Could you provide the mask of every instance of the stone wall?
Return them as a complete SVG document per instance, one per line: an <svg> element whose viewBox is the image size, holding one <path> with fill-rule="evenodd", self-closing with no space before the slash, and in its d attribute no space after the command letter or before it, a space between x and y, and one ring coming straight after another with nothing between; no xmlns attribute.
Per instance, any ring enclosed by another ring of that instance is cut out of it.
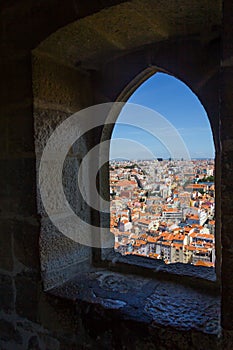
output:
<svg viewBox="0 0 233 350"><path fill-rule="evenodd" d="M232 243L233 245L232 226L232 178L233 160L232 152L233 140L233 125L232 121L233 105L232 97L233 91L233 53L232 36L233 32L232 27L232 19L230 15L233 9L233 4L229 1L224 2L223 33L221 69L220 94L221 103L220 108L220 119L221 127L220 134L222 150L221 165L222 176L221 177L221 215L222 257L222 316L223 328L227 330L233 330L233 320L232 316L233 310L233 302L232 298L233 288L233 282L231 277L233 272L233 266L232 262L233 258Z"/></svg>
<svg viewBox="0 0 233 350"><path fill-rule="evenodd" d="M37 165L37 179L38 177L40 160L45 146L49 138L56 127L72 114L92 104L92 94L89 76L74 69L65 66L45 56L34 53L33 60L33 85L34 107L35 147ZM91 248L79 244L64 236L53 224L46 213L40 198L40 190L38 186L37 191L38 201L37 199L38 212L41 217L40 254L41 268L45 289L48 289L73 277L79 271L90 268L91 258ZM78 185L78 173L81 160L85 155L88 149L85 135L72 145L64 163L63 174L63 184L66 197L74 212L86 222L90 222L90 211L87 205L81 196ZM54 207L54 215L63 215L59 211ZM53 206L59 206L59 203L54 203Z"/></svg>

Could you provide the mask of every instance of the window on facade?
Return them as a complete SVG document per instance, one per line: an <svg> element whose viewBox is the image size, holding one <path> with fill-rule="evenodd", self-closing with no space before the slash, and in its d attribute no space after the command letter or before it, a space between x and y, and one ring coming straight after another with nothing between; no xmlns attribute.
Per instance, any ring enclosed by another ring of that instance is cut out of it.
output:
<svg viewBox="0 0 233 350"><path fill-rule="evenodd" d="M201 266L214 267L215 261L215 193L214 170L214 147L212 133L207 115L199 100L185 84L172 76L162 73L156 73L138 88L130 98L122 110L114 127L111 141L109 170L110 174L110 195L111 231L115 237L115 250L123 255L137 255L162 260L167 264L179 262Z"/></svg>

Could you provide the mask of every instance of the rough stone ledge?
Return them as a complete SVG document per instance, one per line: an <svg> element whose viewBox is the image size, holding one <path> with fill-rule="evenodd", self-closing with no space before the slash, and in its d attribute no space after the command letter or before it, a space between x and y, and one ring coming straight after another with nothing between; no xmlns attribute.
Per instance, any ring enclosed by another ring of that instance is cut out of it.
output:
<svg viewBox="0 0 233 350"><path fill-rule="evenodd" d="M109 318L109 312L114 320L128 320L141 323L149 329L164 328L184 332L195 331L218 338L220 334L220 299L218 295L208 294L204 291L196 290L188 286L182 285L173 281L163 281L153 278L140 277L136 275L125 275L102 269L84 273L80 273L73 279L61 286L50 290L49 293L57 297L62 298L69 299L79 305L88 303L90 307L94 308L94 313L101 309L101 315L102 321Z"/></svg>
<svg viewBox="0 0 233 350"><path fill-rule="evenodd" d="M217 281L216 276L215 269L201 266L195 266L190 264L176 263L166 264L160 260L154 260L150 258L137 256L122 256L121 254L111 251L102 262L99 266L108 268L112 271L116 271L124 273L131 273L159 279L180 282L189 286L201 289L206 289L209 293L210 291L216 294L220 293L220 288L219 281Z"/></svg>

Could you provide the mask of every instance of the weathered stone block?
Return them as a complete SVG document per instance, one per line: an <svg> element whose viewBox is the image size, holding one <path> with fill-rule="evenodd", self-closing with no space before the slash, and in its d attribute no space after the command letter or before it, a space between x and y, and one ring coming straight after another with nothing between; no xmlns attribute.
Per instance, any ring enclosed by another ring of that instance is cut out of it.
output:
<svg viewBox="0 0 233 350"><path fill-rule="evenodd" d="M233 220L232 213L230 213L227 209L227 212L224 212L222 216L221 231L221 240L223 248L228 249L233 249L233 239L232 230Z"/></svg>
<svg viewBox="0 0 233 350"><path fill-rule="evenodd" d="M21 158L23 159L0 160L0 166L3 170L0 175L0 196L4 200L0 203L5 205L1 207L2 212L15 213L18 215L23 214L24 216L31 215L35 215L36 211L36 203L35 194L36 182L35 178L36 174L35 165L35 160L28 158Z"/></svg>
<svg viewBox="0 0 233 350"><path fill-rule="evenodd" d="M43 219L41 229L40 247L41 255L41 267L43 274L45 287L48 288L60 283L64 282L72 277L77 272L79 264L82 269L86 269L90 268L91 254L91 248L80 244L70 239L59 232L49 219Z"/></svg>
<svg viewBox="0 0 233 350"><path fill-rule="evenodd" d="M81 216L83 220L89 221L90 217L90 210L85 200L80 192L80 184L78 181L78 176L80 165L80 161L73 157L66 157L64 164L63 171L63 187L66 198L74 212ZM85 178L87 184L87 176L84 175L83 178ZM85 212L85 217L83 216Z"/></svg>
<svg viewBox="0 0 233 350"><path fill-rule="evenodd" d="M48 293L43 293L40 298L39 311L39 320L47 330L49 330L51 336L59 333L61 337L66 334L73 334L73 335L77 333L77 329L79 325L78 321L80 320L79 312L77 311L73 301L62 298L57 298L52 295ZM49 342L49 339L45 339L48 337L42 335L39 331L40 338L45 342Z"/></svg>
<svg viewBox="0 0 233 350"><path fill-rule="evenodd" d="M232 349L233 339L233 331L223 331L222 336L222 337L221 341L222 345L221 349L227 350L231 350Z"/></svg>
<svg viewBox="0 0 233 350"><path fill-rule="evenodd" d="M224 330L233 330L233 321L232 317L233 311L233 301L232 297L233 291L233 278L232 280L233 272L233 250L223 249L222 252L222 276L221 274L222 282L222 326Z"/></svg>
<svg viewBox="0 0 233 350"><path fill-rule="evenodd" d="M13 237L14 253L17 260L25 266L29 268L35 268L39 270L39 232L40 228L39 227L39 222L35 220L34 224L24 221L19 221L15 220L12 225L13 227Z"/></svg>
<svg viewBox="0 0 233 350"><path fill-rule="evenodd" d="M20 334L15 328L13 324L5 320L1 319L0 322L0 339L6 342L10 342L10 341L14 342L19 345L20 344L22 344L22 339Z"/></svg>
<svg viewBox="0 0 233 350"><path fill-rule="evenodd" d="M233 139L231 138L232 139L227 139L222 141L222 146L223 152L227 154L228 153L233 151Z"/></svg>
<svg viewBox="0 0 233 350"><path fill-rule="evenodd" d="M6 269L4 270L12 271L13 269L13 255L12 234L12 225L11 221L7 220L1 219L0 226L0 265L1 269Z"/></svg>
<svg viewBox="0 0 233 350"><path fill-rule="evenodd" d="M12 107L13 104L28 104L32 103L32 96L31 73L31 61L30 52L29 52L23 56L23 55L19 58L12 60L7 60L7 62L4 62L2 68L1 77L2 83L4 87L1 92L2 96L2 100L4 103L3 108L6 104L5 111L10 109L9 105Z"/></svg>
<svg viewBox="0 0 233 350"><path fill-rule="evenodd" d="M36 107L34 110L34 120L35 126L34 124L35 132L35 148L37 155L42 154L43 151L49 138L57 127L66 119L70 116L70 113L65 113L64 111L41 108Z"/></svg>
<svg viewBox="0 0 233 350"><path fill-rule="evenodd" d="M57 61L42 55L37 55L33 57L33 86L34 96L38 99L47 103L51 103L62 106L70 111L75 112L92 104L92 91L90 87L90 80L88 76L79 72L74 68L62 64Z"/></svg>
<svg viewBox="0 0 233 350"><path fill-rule="evenodd" d="M7 275L0 274L0 286L1 284L0 291L0 310L3 310L7 312L13 309L14 305L14 292L13 288L12 277L11 277Z"/></svg>
<svg viewBox="0 0 233 350"><path fill-rule="evenodd" d="M233 55L233 51L232 34L233 34L232 27L232 17L233 5L231 1L224 1L223 4L223 14L222 29L223 37L222 35L223 40L222 51L223 59L227 59Z"/></svg>
<svg viewBox="0 0 233 350"><path fill-rule="evenodd" d="M33 321L37 321L38 317L38 304L39 294L41 291L41 282L39 276L33 273L22 273L17 275L15 279L16 291L16 310L19 315Z"/></svg>
<svg viewBox="0 0 233 350"><path fill-rule="evenodd" d="M8 152L15 155L20 154L24 154L27 152L34 153L35 144L34 143L34 131L32 111L32 105L27 106L18 106L12 107L12 111L8 112L8 139L7 137Z"/></svg>
<svg viewBox="0 0 233 350"><path fill-rule="evenodd" d="M2 115L0 119L0 154L4 156L5 155L6 157L7 149L7 119L6 117Z"/></svg>
<svg viewBox="0 0 233 350"><path fill-rule="evenodd" d="M232 135L232 126L231 119L232 121L233 102L232 98L233 84L233 67L224 67L221 73L220 78L220 87L221 85L220 93L221 103L220 107L221 111L221 132L223 136L228 137Z"/></svg>

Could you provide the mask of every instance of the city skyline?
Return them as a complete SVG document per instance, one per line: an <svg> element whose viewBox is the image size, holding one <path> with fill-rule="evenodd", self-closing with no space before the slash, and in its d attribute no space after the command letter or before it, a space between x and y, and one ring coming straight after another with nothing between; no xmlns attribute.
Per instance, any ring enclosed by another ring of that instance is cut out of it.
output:
<svg viewBox="0 0 233 350"><path fill-rule="evenodd" d="M214 267L215 259L215 200L214 171L214 160L178 161L157 161L125 162L112 162L110 166L110 204L111 218L110 223L111 231L115 236L115 250L123 255L132 254L162 260L167 264L180 262L200 266Z"/></svg>
<svg viewBox="0 0 233 350"><path fill-rule="evenodd" d="M110 159L122 158L131 160L134 159L155 159L159 157L166 159L172 158L171 153L167 147L166 140L170 140L170 149L172 141L175 148L177 143L175 138L172 140L174 132L179 135L188 151L190 159L197 159L214 158L214 146L212 133L209 121L206 112L198 99L190 89L184 83L170 75L162 73L157 73L150 78L139 87L130 97L118 118L113 131L110 152ZM128 103L143 106L148 109L155 111L155 115L159 115L167 124L170 129L165 137L165 141L154 135L168 132L164 127L158 124L158 119L154 122L144 114L135 112L132 119L132 109L127 108ZM135 121L129 125L126 124L130 118ZM140 120L141 128L137 127Z"/></svg>

